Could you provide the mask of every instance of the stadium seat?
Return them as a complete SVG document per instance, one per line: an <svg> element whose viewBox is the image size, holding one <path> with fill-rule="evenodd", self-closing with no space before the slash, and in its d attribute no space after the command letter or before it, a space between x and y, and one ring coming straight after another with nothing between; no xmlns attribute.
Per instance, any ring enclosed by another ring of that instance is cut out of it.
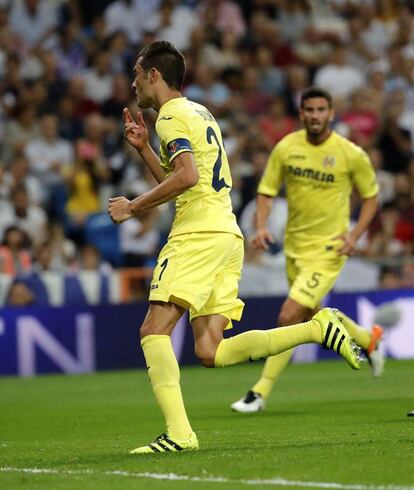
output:
<svg viewBox="0 0 414 490"><path fill-rule="evenodd" d="M78 276L73 274L65 275L64 282L64 305L86 305L87 303L86 296L84 292L80 282Z"/></svg>
<svg viewBox="0 0 414 490"><path fill-rule="evenodd" d="M119 238L119 231L117 225L114 224L107 213L98 213L90 215L85 224L85 236L86 242L95 246L99 251L103 260L110 262L113 266L117 267L122 265L122 257Z"/></svg>
<svg viewBox="0 0 414 490"><path fill-rule="evenodd" d="M50 305L47 289L45 284L39 275L35 273L31 273L33 274L20 276L16 277L16 281L17 280L25 283L28 288L32 291L35 297L35 305L40 306Z"/></svg>

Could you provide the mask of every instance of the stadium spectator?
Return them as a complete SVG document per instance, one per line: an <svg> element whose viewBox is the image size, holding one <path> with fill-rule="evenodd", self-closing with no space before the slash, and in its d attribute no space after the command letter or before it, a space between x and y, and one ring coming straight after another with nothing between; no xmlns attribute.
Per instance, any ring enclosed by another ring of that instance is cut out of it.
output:
<svg viewBox="0 0 414 490"><path fill-rule="evenodd" d="M74 165L66 169L65 175L68 185L69 195L66 207L67 218L66 229L69 237L79 244L84 242L83 231L85 222L89 215L93 213L97 213L101 209L99 196L100 186L105 170L102 165L100 148L85 140L79 140L76 144L76 155Z"/></svg>
<svg viewBox="0 0 414 490"><path fill-rule="evenodd" d="M28 242L26 235L19 227L12 225L6 228L0 248L0 273L15 276L31 270L32 263L30 254L27 250Z"/></svg>
<svg viewBox="0 0 414 490"><path fill-rule="evenodd" d="M92 67L85 70L83 77L85 81L85 94L87 98L99 105L108 100L111 94L113 75L111 69L111 60L108 52L102 50L95 55L93 65Z"/></svg>
<svg viewBox="0 0 414 490"><path fill-rule="evenodd" d="M76 21L72 20L65 25L63 27L59 32L58 41L53 50L53 53L56 59L56 67L60 78L64 80L69 80L81 72L86 68L86 51L83 42L81 41L80 26Z"/></svg>
<svg viewBox="0 0 414 490"><path fill-rule="evenodd" d="M285 136L293 131L297 128L297 120L286 114L286 105L283 97L274 97L270 102L268 107L264 115L260 117L258 122L260 127L269 146L269 149L275 147L273 146Z"/></svg>
<svg viewBox="0 0 414 490"><path fill-rule="evenodd" d="M125 73L128 72L133 64L133 56L132 51L129 46L126 35L121 31L116 32L109 38L107 43L108 47L108 52L110 59L110 71L113 73L122 73L125 77Z"/></svg>
<svg viewBox="0 0 414 490"><path fill-rule="evenodd" d="M382 258L387 257L409 255L413 253L414 233L414 223L404 219L396 206L395 202L391 202L383 205L378 218L373 224L371 234L369 246L369 256Z"/></svg>
<svg viewBox="0 0 414 490"><path fill-rule="evenodd" d="M106 26L106 32L110 35L120 31L126 35L129 43L136 46L141 39L141 32L143 28L143 21L145 18L140 11L140 4L144 3L135 0L116 0L108 5L105 10L104 15Z"/></svg>
<svg viewBox="0 0 414 490"><path fill-rule="evenodd" d="M365 82L364 76L361 70L348 63L349 49L344 45L339 43L335 45L330 63L318 69L315 75L314 83L317 85L322 87L331 92L334 97L347 97L356 89L363 86ZM339 79L341 83L337 83Z"/></svg>
<svg viewBox="0 0 414 490"><path fill-rule="evenodd" d="M230 92L226 85L219 80L216 70L211 67L207 67L200 64L196 66L195 74L195 78L194 82L186 87L184 91L185 96L194 101L204 105L209 108L210 111L219 116L226 112L228 104L230 100Z"/></svg>
<svg viewBox="0 0 414 490"><path fill-rule="evenodd" d="M58 135L72 144L79 140L91 141L86 116L96 112L102 113L100 135L94 143L102 157L100 168L104 171L98 186L99 201L134 188L139 191L145 187L146 181L130 152L121 143L122 133L119 112L132 101L127 74L138 46L166 36L186 46L187 72L185 87L201 94L200 101L208 104L214 116L218 116L233 174L233 203L235 210L241 207L240 181L252 173L252 155L267 147L263 137L278 124L268 112L280 95L285 99L288 115L295 118L301 92L323 73L333 68L333 90L346 91L335 104L338 110L333 127L366 148L377 168L381 204L394 199L394 180L399 187L403 174L410 177L410 193L414 194L414 130L414 50L413 9L405 2L348 1L266 0L244 2L232 0L197 1L191 0L106 0L99 2L32 0L0 1L0 130L1 146L0 199L9 209L8 196L11 188L22 183L26 186L30 201L41 205L53 219L64 219L68 187L67 180L50 208L48 199L39 198L38 181L21 157L34 142L43 139L39 125L45 113L58 118ZM157 145L153 112L145 114L153 144ZM169 211L161 213L161 218L154 226L163 233L171 216ZM408 204L405 191L394 200L399 210ZM358 79L356 97L349 98L356 90L348 88ZM368 248L363 253L373 253L378 260L377 253ZM98 65L106 66L99 74ZM361 78L367 84L360 88Z"/></svg>
<svg viewBox="0 0 414 490"><path fill-rule="evenodd" d="M202 0L197 8L199 17L201 19L209 18L210 21L223 33L228 31L233 33L238 39L245 34L247 29L244 21L240 7L236 2L229 0Z"/></svg>
<svg viewBox="0 0 414 490"><path fill-rule="evenodd" d="M395 91L388 94L384 110L383 126L378 136L377 145L381 152L384 164L383 168L392 173L407 172L412 157L411 136L409 131L401 127L400 121L404 108L401 104L400 96L401 92Z"/></svg>
<svg viewBox="0 0 414 490"><path fill-rule="evenodd" d="M73 149L71 143L59 137L58 130L58 120L55 114L46 114L41 117L40 121L41 135L37 138L31 140L26 146L24 151L25 155L29 162L31 172L41 180L47 193L51 192L53 186L62 182L62 169L73 161Z"/></svg>
<svg viewBox="0 0 414 490"><path fill-rule="evenodd" d="M51 51L41 51L40 57L43 68L43 72L42 81L46 89L47 97L46 102L47 112L54 112L59 101L64 95L66 91L67 85L65 80L62 80L58 70L58 57Z"/></svg>
<svg viewBox="0 0 414 490"><path fill-rule="evenodd" d="M280 95L283 91L285 87L285 76L283 71L279 68L273 65L272 54L271 50L267 47L262 45L257 48L255 55L256 66L258 70L259 84L259 88L262 93L275 96Z"/></svg>
<svg viewBox="0 0 414 490"><path fill-rule="evenodd" d="M342 114L341 121L346 124L349 129L349 139L364 148L371 147L374 143L376 135L380 122L375 111L374 101L370 90L366 88L358 88L350 96L351 102L349 108Z"/></svg>
<svg viewBox="0 0 414 490"><path fill-rule="evenodd" d="M396 289L401 288L402 284L401 277L401 273L397 267L383 266L380 271L379 286L380 289Z"/></svg>
<svg viewBox="0 0 414 490"><path fill-rule="evenodd" d="M51 3L44 0L24 0L20 2L14 1L11 6L10 19L10 25L12 32L18 36L23 41L25 48L29 50L41 45L54 30L57 24L56 9Z"/></svg>
<svg viewBox="0 0 414 490"><path fill-rule="evenodd" d="M198 23L198 19L194 11L174 0L163 0L160 5L158 11L146 19L144 30L148 30L156 32L157 38L167 40L173 43L179 49L187 49L190 47L191 33Z"/></svg>
<svg viewBox="0 0 414 490"><path fill-rule="evenodd" d="M139 267L151 265L151 261L158 251L158 247L160 239L160 234L155 225L158 217L158 210L151 210L141 214L133 219L122 223L120 227L120 244L123 257L123 265L126 267Z"/></svg>
<svg viewBox="0 0 414 490"><path fill-rule="evenodd" d="M24 281L13 281L10 286L6 296L5 306L12 307L25 307L34 305L36 301L36 298L34 293L28 286Z"/></svg>
<svg viewBox="0 0 414 490"><path fill-rule="evenodd" d="M25 145L40 135L40 130L39 125L36 119L36 112L34 106L27 100L23 99L18 101L12 111L11 117L6 123L4 129L4 138L2 148L2 158L7 161L23 152Z"/></svg>
<svg viewBox="0 0 414 490"><path fill-rule="evenodd" d="M21 185L11 190L11 201L9 205L4 207L0 216L0 236L4 236L5 230L8 226L15 225L26 232L32 244L36 246L44 241L45 237L47 221L47 216L45 210L41 207L34 204L30 203L28 193L24 185Z"/></svg>
<svg viewBox="0 0 414 490"><path fill-rule="evenodd" d="M20 186L24 186L28 193L30 203L37 205L43 205L45 202L45 195L44 190L42 187L42 182L30 172L30 168L28 160L23 156L18 156L12 159L4 176L4 182L7 188L7 195L10 199L11 197L12 190Z"/></svg>

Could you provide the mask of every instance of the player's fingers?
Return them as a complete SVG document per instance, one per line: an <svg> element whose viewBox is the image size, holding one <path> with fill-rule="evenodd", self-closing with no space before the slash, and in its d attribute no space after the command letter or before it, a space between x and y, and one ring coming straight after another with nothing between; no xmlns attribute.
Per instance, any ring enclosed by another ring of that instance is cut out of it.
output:
<svg viewBox="0 0 414 490"><path fill-rule="evenodd" d="M123 110L123 118L125 123L129 123L134 122L134 120L128 108L126 106Z"/></svg>
<svg viewBox="0 0 414 490"><path fill-rule="evenodd" d="M272 235L270 234L272 233L266 233L265 238L266 241L272 243L276 242L275 241Z"/></svg>
<svg viewBox="0 0 414 490"><path fill-rule="evenodd" d="M125 198L122 196L116 196L118 197L114 197L109 199L109 203L114 203L118 201L122 200Z"/></svg>
<svg viewBox="0 0 414 490"><path fill-rule="evenodd" d="M125 124L124 129L124 133L126 133L134 129L138 129L138 127L136 123L134 122L130 123Z"/></svg>
<svg viewBox="0 0 414 490"><path fill-rule="evenodd" d="M137 123L140 125L145 126L145 124L142 113L141 111L137 113Z"/></svg>

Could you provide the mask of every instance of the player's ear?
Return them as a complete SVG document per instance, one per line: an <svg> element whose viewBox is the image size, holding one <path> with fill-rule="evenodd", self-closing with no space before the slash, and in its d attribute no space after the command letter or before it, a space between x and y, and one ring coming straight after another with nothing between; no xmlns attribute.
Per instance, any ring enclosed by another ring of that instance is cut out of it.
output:
<svg viewBox="0 0 414 490"><path fill-rule="evenodd" d="M154 67L150 69L149 74L149 78L152 84L162 79L162 76L160 72Z"/></svg>

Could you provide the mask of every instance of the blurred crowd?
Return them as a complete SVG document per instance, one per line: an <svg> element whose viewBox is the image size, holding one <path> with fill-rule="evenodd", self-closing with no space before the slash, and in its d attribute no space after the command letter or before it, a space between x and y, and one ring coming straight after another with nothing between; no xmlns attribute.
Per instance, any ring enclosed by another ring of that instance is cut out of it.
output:
<svg viewBox="0 0 414 490"><path fill-rule="evenodd" d="M297 112L301 90L314 83L332 92L337 115L332 127L368 151L379 179L381 208L368 233L360 241L358 254L383 263L381 274L382 287L414 287L414 2L407 0L98 0L91 2L79 0L0 0L0 272L13 276L26 272L81 270L92 253L93 268L151 266L167 234L174 211L169 204L120 225L118 242L108 233L101 234L111 247L99 241L99 225L108 228L104 215L109 197L116 195L135 196L155 185L136 152L123 141L122 108L128 106L134 115L137 109L131 86L133 66L141 46L157 39L167 39L184 52L188 64L183 95L207 106L220 122L233 176L232 202L245 235L251 235L255 193L270 150L282 137L300 127ZM278 241L273 252L280 252L287 209L282 196L277 200L271 226ZM157 114L147 110L144 114L155 148L158 144L153 127ZM248 250L247 260L255 264L267 261L261 255ZM358 214L358 198L353 201L353 218Z"/></svg>

